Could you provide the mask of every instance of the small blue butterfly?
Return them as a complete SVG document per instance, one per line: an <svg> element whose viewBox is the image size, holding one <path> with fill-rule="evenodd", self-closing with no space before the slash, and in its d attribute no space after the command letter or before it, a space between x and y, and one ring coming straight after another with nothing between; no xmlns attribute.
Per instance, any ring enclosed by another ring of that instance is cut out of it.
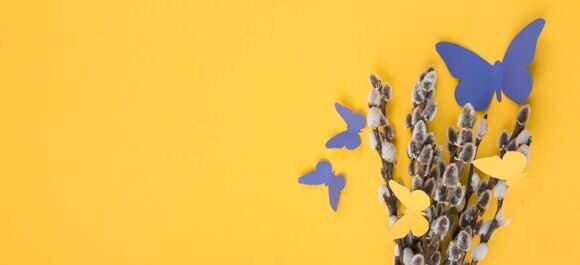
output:
<svg viewBox="0 0 580 265"><path fill-rule="evenodd" d="M333 209L336 213L341 190L342 191L345 186L345 178L342 176L335 176L331 164L327 161L321 161L316 164L316 169L299 178L298 181L299 183L307 185L319 185L323 184L328 187L328 192L330 204Z"/></svg>
<svg viewBox="0 0 580 265"><path fill-rule="evenodd" d="M492 65L473 52L453 43L447 42L440 42L436 44L436 50L444 61L451 75L460 81L455 90L455 97L458 104L462 106L470 102L478 112L486 109L495 93L498 101L501 101L501 90L508 97L520 104L524 103L532 90L532 79L527 67L533 62L538 38L545 24L545 20L540 18L535 20L529 24L517 34L510 44L504 56L503 61L497 61Z"/></svg>
<svg viewBox="0 0 580 265"><path fill-rule="evenodd" d="M354 150L361 144L361 140L359 134L361 129L366 128L366 121L364 116L360 114L355 113L349 109L339 103L335 103L335 108L338 113L347 124L347 130L334 136L326 142L326 148L340 148L345 147L349 150Z"/></svg>

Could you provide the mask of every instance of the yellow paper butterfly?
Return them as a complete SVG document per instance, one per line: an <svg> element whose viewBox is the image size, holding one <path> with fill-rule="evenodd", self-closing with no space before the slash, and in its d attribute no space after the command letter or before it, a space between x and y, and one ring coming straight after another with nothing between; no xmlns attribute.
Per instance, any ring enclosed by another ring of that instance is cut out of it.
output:
<svg viewBox="0 0 580 265"><path fill-rule="evenodd" d="M429 207L430 203L430 198L426 193L420 190L416 190L412 192L404 186L390 179L389 184L392 191L395 195L407 208L407 209L404 215L392 225L389 231L389 237L393 239L401 238L405 236L410 232L412 232L414 236L422 236L429 230L429 222L424 216L423 211Z"/></svg>
<svg viewBox="0 0 580 265"><path fill-rule="evenodd" d="M509 197L508 201L503 204L502 209L504 216L512 216L516 209L521 207L524 203L524 199L539 192L539 182L529 178L522 178L526 175L523 172L527 165L528 161L525 155L516 151L511 151L504 154L503 159L498 156L495 156L483 158L473 161L474 166L484 173L495 178L506 181L508 187L509 187L507 195Z"/></svg>
<svg viewBox="0 0 580 265"><path fill-rule="evenodd" d="M473 162L474 166L483 172L498 179L506 180L508 183L514 179L518 177L523 176L523 172L527 164L527 159L525 155L519 152L515 151L511 151L504 154L503 159L498 156L495 156L478 159Z"/></svg>

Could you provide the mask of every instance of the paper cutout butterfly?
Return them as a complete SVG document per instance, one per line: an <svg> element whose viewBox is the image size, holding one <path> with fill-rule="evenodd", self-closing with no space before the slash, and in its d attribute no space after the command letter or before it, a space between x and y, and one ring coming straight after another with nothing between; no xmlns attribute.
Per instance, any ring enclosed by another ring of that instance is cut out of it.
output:
<svg viewBox="0 0 580 265"><path fill-rule="evenodd" d="M340 193L345 186L345 178L340 175L335 177L331 164L327 161L321 161L316 164L316 169L299 178L298 181L299 183L307 185L319 185L323 184L328 187L328 192L330 204L332 209L336 212L339 200Z"/></svg>
<svg viewBox="0 0 580 265"><path fill-rule="evenodd" d="M525 198L529 198L530 196L538 193L539 187L539 182L525 176L524 171L527 165L528 161L525 155L516 151L511 151L504 154L503 159L498 156L495 156L477 159L473 162L474 166L484 173L506 182L509 188L503 203L502 208L504 215L507 216L513 215L517 209L523 205Z"/></svg>
<svg viewBox="0 0 580 265"><path fill-rule="evenodd" d="M524 176L523 172L527 164L527 159L525 155L519 152L515 151L509 151L511 152L506 152L501 159L498 155L474 160L473 162L474 166L483 172L498 179L506 180L510 185L510 182L519 177Z"/></svg>
<svg viewBox="0 0 580 265"><path fill-rule="evenodd" d="M349 150L353 150L357 148L361 143L361 139L359 135L361 129L366 128L366 120L364 116L360 114L354 112L339 103L335 103L335 108L338 113L347 124L347 130L336 135L329 139L326 143L326 148L332 149L333 148L341 148L345 147Z"/></svg>
<svg viewBox="0 0 580 265"><path fill-rule="evenodd" d="M497 100L501 102L501 92L519 104L523 104L530 94L532 87L532 78L527 68L533 62L538 38L545 24L545 20L540 18L533 21L520 31L511 42L502 61L497 61L492 65L473 52L456 44L448 42L440 42L436 44L436 50L442 58L452 76L460 80L455 90L455 97L458 104L462 106L470 102L478 112L486 109L495 93Z"/></svg>
<svg viewBox="0 0 580 265"><path fill-rule="evenodd" d="M389 181L389 186L395 195L407 208L405 214L393 224L389 231L389 238L396 239L404 237L410 232L412 232L414 236L422 236L429 230L429 222L425 217L423 211L429 207L430 203L430 199L428 195L421 190L416 190L412 192L404 186L392 180Z"/></svg>

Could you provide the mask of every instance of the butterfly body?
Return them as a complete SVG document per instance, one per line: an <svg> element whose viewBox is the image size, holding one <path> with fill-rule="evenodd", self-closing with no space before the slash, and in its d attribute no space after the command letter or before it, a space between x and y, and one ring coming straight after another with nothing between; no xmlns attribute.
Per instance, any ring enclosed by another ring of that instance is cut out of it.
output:
<svg viewBox="0 0 580 265"><path fill-rule="evenodd" d="M499 103L500 102L501 102L502 97L501 96L502 92L501 91L502 86L503 88L502 80L503 82L502 73L502 65L500 61L496 61L493 66L494 80L494 89L496 97Z"/></svg>
<svg viewBox="0 0 580 265"><path fill-rule="evenodd" d="M339 203L340 192L344 189L345 185L345 178L342 176L335 176L331 164L327 161L320 161L317 165L315 170L308 173L302 176L298 179L299 183L307 185L322 185L326 186L328 190L329 200L331 207L334 211L337 211L338 201Z"/></svg>
<svg viewBox="0 0 580 265"><path fill-rule="evenodd" d="M546 21L542 19L536 19L519 32L510 44L502 61L497 61L492 65L473 52L459 45L449 42L440 42L436 44L436 50L442 58L452 76L460 80L455 91L456 102L462 106L470 102L478 112L487 108L494 93L500 102L502 93L521 105L529 96L532 86L532 79L527 67L533 62L537 41Z"/></svg>
<svg viewBox="0 0 580 265"><path fill-rule="evenodd" d="M339 103L335 103L335 107L342 119L346 122L347 126L347 130L340 133L336 135L329 139L326 143L326 148L341 148L345 147L349 150L353 150L357 148L361 144L361 140L359 134L364 127L366 127L366 121L364 116L360 114L354 112Z"/></svg>

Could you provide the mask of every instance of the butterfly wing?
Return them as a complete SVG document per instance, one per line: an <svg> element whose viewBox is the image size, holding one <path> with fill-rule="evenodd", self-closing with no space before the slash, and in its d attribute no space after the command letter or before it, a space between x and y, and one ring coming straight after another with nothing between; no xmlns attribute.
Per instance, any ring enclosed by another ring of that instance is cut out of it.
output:
<svg viewBox="0 0 580 265"><path fill-rule="evenodd" d="M317 185L324 184L326 181L322 176L315 171L312 171L308 173L300 177L299 177L298 181L300 184L311 185Z"/></svg>
<svg viewBox="0 0 580 265"><path fill-rule="evenodd" d="M331 164L327 161L320 161L317 165L315 170L308 173L302 176L298 179L299 183L309 185L315 185L326 184L329 180L332 175L333 175L332 168Z"/></svg>
<svg viewBox="0 0 580 265"><path fill-rule="evenodd" d="M338 204L340 196L340 192L344 189L346 182L345 184L345 179L344 177L339 175L340 176L331 177L328 186L329 201L332 208L336 213L338 205Z"/></svg>
<svg viewBox="0 0 580 265"><path fill-rule="evenodd" d="M397 198L409 209L414 211L419 212L426 209L430 204L430 199L428 195L424 192L420 190L416 190L412 192L409 189L393 180L389 180L389 186Z"/></svg>
<svg viewBox="0 0 580 265"><path fill-rule="evenodd" d="M527 68L533 61L535 54L536 47L539 36L545 24L545 19L536 19L519 32L510 44L504 56L502 63L502 74L503 78L502 87L503 92L510 98L520 104L524 103L531 91L532 87L532 78Z"/></svg>
<svg viewBox="0 0 580 265"><path fill-rule="evenodd" d="M410 201L411 195L411 193L409 189L404 186L393 180L390 180L388 184L391 190L400 201L403 202Z"/></svg>
<svg viewBox="0 0 580 265"><path fill-rule="evenodd" d="M358 136L358 132L355 132L348 130L334 136L327 141L326 144L326 148L340 148L345 147L350 150L354 150L355 149L361 144L361 140L359 134Z"/></svg>
<svg viewBox="0 0 580 265"><path fill-rule="evenodd" d="M364 116L360 114L354 112L342 105L338 103L335 103L335 106L336 110L344 121L346 122L348 130L357 133L366 126L366 120Z"/></svg>
<svg viewBox="0 0 580 265"><path fill-rule="evenodd" d="M503 159L498 156L493 156L474 160L473 165L481 171L488 175L499 179L508 180L512 178L516 177L522 174L527 164L527 158L522 153L515 151L511 151L506 153L503 157Z"/></svg>
<svg viewBox="0 0 580 265"><path fill-rule="evenodd" d="M412 212L404 215L391 226L388 232L388 237L394 239L398 239L406 236L410 232L412 232L414 236L422 236L427 232L429 228L429 224L427 220L418 212Z"/></svg>
<svg viewBox="0 0 580 265"><path fill-rule="evenodd" d="M412 215L413 217L412 221L411 230L414 236L419 237L425 234L429 229L429 223L427 219L419 212L412 212L414 213L409 213L406 215Z"/></svg>
<svg viewBox="0 0 580 265"><path fill-rule="evenodd" d="M494 93L499 84L498 75L490 64L473 52L456 44L448 42L440 42L435 45L437 51L444 61L448 69L452 76L460 80L455 90L455 97L458 104L462 106L470 102L477 111L481 111L487 108Z"/></svg>

